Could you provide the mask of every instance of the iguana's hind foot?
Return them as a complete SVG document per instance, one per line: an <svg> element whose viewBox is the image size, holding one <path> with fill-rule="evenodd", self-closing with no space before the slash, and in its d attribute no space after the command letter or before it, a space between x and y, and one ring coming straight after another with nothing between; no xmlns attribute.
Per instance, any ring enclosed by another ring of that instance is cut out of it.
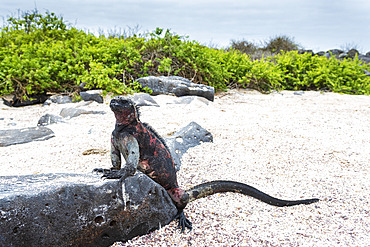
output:
<svg viewBox="0 0 370 247"><path fill-rule="evenodd" d="M192 223L186 217L183 211L184 210L179 210L177 214L176 215L173 220L179 219L178 228L181 229L181 233L183 233L185 230L185 228L188 228L190 232L192 229Z"/></svg>

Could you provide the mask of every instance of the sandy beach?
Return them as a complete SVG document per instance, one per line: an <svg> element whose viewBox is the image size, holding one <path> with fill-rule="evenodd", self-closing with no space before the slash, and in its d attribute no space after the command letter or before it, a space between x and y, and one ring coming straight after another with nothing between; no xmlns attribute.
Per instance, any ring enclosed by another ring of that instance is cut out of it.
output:
<svg viewBox="0 0 370 247"><path fill-rule="evenodd" d="M117 243L113 246L370 246L370 96L358 96L316 92L305 92L301 95L289 91L267 94L246 90L231 90L216 95L214 103L198 99L187 105L169 104L175 97L162 95L153 97L161 107L141 107L141 119L154 127L160 135L167 137L193 120L210 131L214 139L214 143L204 143L188 151L182 158L182 165L178 175L179 184L186 189L203 182L219 179L232 180L249 184L275 197L289 199L320 198L320 203L281 208L271 206L249 197L230 193L214 195L189 204L184 211L194 226L193 231L180 234L175 221L148 235L136 238L126 243ZM1 175L13 175L55 173L86 173L97 167L110 168L110 135L114 126L114 117L108 107L109 95L104 104L82 102L73 104L43 106L39 105L16 108L11 108L0 103L0 130L36 126L40 117L47 113L58 114L62 108L80 105L82 109L103 111L107 114L85 114L48 127L54 131L55 137L48 140L4 147L0 147L0 163Z"/></svg>

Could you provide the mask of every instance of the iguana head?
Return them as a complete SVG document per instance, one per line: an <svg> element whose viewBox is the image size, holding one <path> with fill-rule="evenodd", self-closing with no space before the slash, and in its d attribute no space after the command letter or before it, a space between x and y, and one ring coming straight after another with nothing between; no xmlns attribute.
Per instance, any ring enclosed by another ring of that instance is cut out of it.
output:
<svg viewBox="0 0 370 247"><path fill-rule="evenodd" d="M137 110L134 103L129 99L125 97L120 96L116 96L111 100L110 105L111 110L115 113L116 123L119 125L127 125L133 122L138 120L138 115Z"/></svg>

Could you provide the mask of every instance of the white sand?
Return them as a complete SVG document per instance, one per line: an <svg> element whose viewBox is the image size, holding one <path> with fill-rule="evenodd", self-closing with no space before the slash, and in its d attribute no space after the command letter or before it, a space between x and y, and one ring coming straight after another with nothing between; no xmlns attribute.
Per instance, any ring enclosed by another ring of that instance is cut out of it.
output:
<svg viewBox="0 0 370 247"><path fill-rule="evenodd" d="M142 120L149 123L162 135L167 136L194 120L213 134L214 143L205 143L190 150L183 157L181 170L178 174L179 184L185 188L213 179L227 179L246 183L274 196L285 199L296 199L318 197L321 201L315 204L283 208L274 207L245 196L230 193L214 195L191 203L184 211L193 223L194 229L190 233L180 234L174 222L146 236L139 237L125 244L116 243L115 246L370 246L370 178L369 174L370 158L370 97L343 95L331 93L305 92L302 96L287 92L264 95L254 91L232 90L227 93L218 95L213 103L206 105L201 100L188 105L164 104L172 98L168 96L154 96L162 107L142 107ZM66 122L47 126L55 132L56 137L49 140L0 148L0 163L1 175L31 174L68 172L73 173L86 173L97 167L110 167L109 146L110 135L114 125L114 118L107 104L92 103L82 108L92 110L107 111L106 115L82 115ZM11 108L0 104L0 129L18 128L36 126L38 119L45 113L59 113L60 109L72 105L33 106L18 108ZM88 149L98 149L98 154L82 155Z"/></svg>

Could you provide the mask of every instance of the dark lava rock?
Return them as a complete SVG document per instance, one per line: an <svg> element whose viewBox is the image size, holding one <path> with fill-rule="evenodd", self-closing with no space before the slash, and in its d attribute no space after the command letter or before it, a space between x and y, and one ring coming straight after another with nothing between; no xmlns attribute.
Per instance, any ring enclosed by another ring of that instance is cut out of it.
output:
<svg viewBox="0 0 370 247"><path fill-rule="evenodd" d="M41 141L49 139L53 137L54 137L54 132L50 129L45 127L39 126L41 127L33 127L18 129L0 130L0 147L31 142L34 141Z"/></svg>
<svg viewBox="0 0 370 247"><path fill-rule="evenodd" d="M304 91L296 91L292 94L296 95L300 95L300 96L304 94Z"/></svg>
<svg viewBox="0 0 370 247"><path fill-rule="evenodd" d="M135 104L135 105L140 107L141 106L154 106L159 107L158 103L148 94L146 93L136 93L129 97Z"/></svg>
<svg viewBox="0 0 370 247"><path fill-rule="evenodd" d="M320 51L315 54L319 56L323 56L327 53L324 51Z"/></svg>
<svg viewBox="0 0 370 247"><path fill-rule="evenodd" d="M81 98L85 101L94 101L100 103L104 103L103 98L100 90L90 90L81 92L80 93Z"/></svg>
<svg viewBox="0 0 370 247"><path fill-rule="evenodd" d="M0 176L0 246L104 246L109 246L118 241L124 242L136 236L147 234L151 231L169 223L177 212L176 208L166 191L159 185L142 173L138 172L137 174L124 180L102 180L99 176L91 174L87 175L77 174L52 174L21 176Z"/></svg>
<svg viewBox="0 0 370 247"><path fill-rule="evenodd" d="M19 107L37 104L41 104L45 102L48 98L48 97L45 92L44 94L30 95L27 97L30 99L26 100L22 100L20 99L15 96L9 96L11 95L2 98L4 102L5 105L13 107Z"/></svg>
<svg viewBox="0 0 370 247"><path fill-rule="evenodd" d="M213 142L213 137L211 133L207 130L203 128L198 124L194 122L188 123L188 125L176 132L170 137L164 138L174 160L175 161L176 169L180 171L181 161L182 155L190 148L199 145L203 142Z"/></svg>
<svg viewBox="0 0 370 247"><path fill-rule="evenodd" d="M359 54L358 58L366 63L370 63L370 56L360 55Z"/></svg>
<svg viewBox="0 0 370 247"><path fill-rule="evenodd" d="M167 104L190 104L195 101L198 100L207 105L209 104L209 101L202 97L196 96L182 96L177 98L172 102Z"/></svg>
<svg viewBox="0 0 370 247"><path fill-rule="evenodd" d="M64 122L63 121L62 117L56 115L50 114L46 114L42 116L39 120L37 125L40 126L44 126L60 122Z"/></svg>
<svg viewBox="0 0 370 247"><path fill-rule="evenodd" d="M179 97L182 96L198 96L203 97L211 101L215 100L214 99L214 88L212 87L200 84L196 84L185 78L177 76L167 76L169 77L162 76L158 77L152 76L144 77L137 80L141 85L141 86L150 88L153 92L152 95L165 94L174 95Z"/></svg>
<svg viewBox="0 0 370 247"><path fill-rule="evenodd" d="M301 54L310 53L308 54L314 55L314 54L313 50L309 49L310 50L299 50L298 53Z"/></svg>
<svg viewBox="0 0 370 247"><path fill-rule="evenodd" d="M351 58L355 58L356 54L357 56L360 55L359 51L355 49L352 49L347 52L347 56Z"/></svg>
<svg viewBox="0 0 370 247"><path fill-rule="evenodd" d="M80 90L81 91L86 91L90 89L86 88L86 84L88 83L85 82L81 82L83 83L80 83L78 87Z"/></svg>
<svg viewBox="0 0 370 247"><path fill-rule="evenodd" d="M73 102L72 98L68 96L58 95L53 95L44 102L44 105L49 105L53 103L58 104L62 104L73 103Z"/></svg>
<svg viewBox="0 0 370 247"><path fill-rule="evenodd" d="M344 53L344 51L337 49L332 49L327 52L328 53L329 53L333 55L333 56L337 56L343 53Z"/></svg>
<svg viewBox="0 0 370 247"><path fill-rule="evenodd" d="M105 112L103 111L89 111L84 109L78 108L63 108L60 113L60 115L64 118L71 118L79 116L83 114L105 114Z"/></svg>

